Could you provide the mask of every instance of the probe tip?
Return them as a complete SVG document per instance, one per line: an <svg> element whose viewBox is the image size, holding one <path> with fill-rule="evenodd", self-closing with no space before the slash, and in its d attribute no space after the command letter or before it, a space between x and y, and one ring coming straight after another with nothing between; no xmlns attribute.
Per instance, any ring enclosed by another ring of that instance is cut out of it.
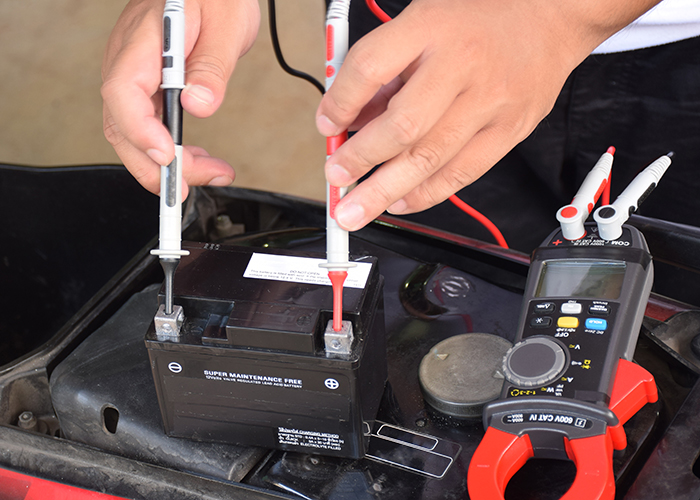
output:
<svg viewBox="0 0 700 500"><path fill-rule="evenodd" d="M169 258L163 258L159 260L164 271L165 279L164 287L165 289L165 311L167 315L172 314L173 310L173 280L175 271L179 263L179 259Z"/></svg>
<svg viewBox="0 0 700 500"><path fill-rule="evenodd" d="M347 276L347 271L330 271L327 273L332 284L333 294L333 330L337 332L342 329L342 313L343 309L342 305L343 295L343 285Z"/></svg>
<svg viewBox="0 0 700 500"><path fill-rule="evenodd" d="M675 155L675 152L671 151L666 154L666 155L668 158L673 159Z"/></svg>
<svg viewBox="0 0 700 500"><path fill-rule="evenodd" d="M614 146L610 146L607 150L606 152L612 155L614 155L616 151L616 148Z"/></svg>

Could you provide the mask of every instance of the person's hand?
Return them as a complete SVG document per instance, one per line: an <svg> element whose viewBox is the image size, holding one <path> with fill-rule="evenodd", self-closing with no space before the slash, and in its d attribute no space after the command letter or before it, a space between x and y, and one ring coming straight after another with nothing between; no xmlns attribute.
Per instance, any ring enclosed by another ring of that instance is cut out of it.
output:
<svg viewBox="0 0 700 500"><path fill-rule="evenodd" d="M161 82L162 54L161 34L164 0L132 0L122 13L109 39L103 62L102 74L104 83L101 90L104 103L104 133L129 171L148 191L159 193L160 165L168 165L175 156L174 144L160 117L162 105L159 88ZM257 33L260 15L257 0L187 0L186 5L186 86L181 95L181 102L185 111L199 118L211 116L223 101L227 82L234 69L237 59L251 47ZM234 170L225 161L211 157L202 147L186 146L183 150L183 196L187 195L187 185L229 185L234 177Z"/></svg>
<svg viewBox="0 0 700 500"><path fill-rule="evenodd" d="M342 228L356 231L387 209L394 214L413 213L433 206L478 178L531 132L550 111L568 75L598 44L646 11L656 0L630 0L614 4L601 0L582 1L414 0L400 15L363 38L352 47L330 90L326 93L317 111L317 129L326 136L335 135L348 128L360 130L329 158L324 169L329 184L347 187L380 163L386 162L340 201L336 209L336 219Z"/></svg>

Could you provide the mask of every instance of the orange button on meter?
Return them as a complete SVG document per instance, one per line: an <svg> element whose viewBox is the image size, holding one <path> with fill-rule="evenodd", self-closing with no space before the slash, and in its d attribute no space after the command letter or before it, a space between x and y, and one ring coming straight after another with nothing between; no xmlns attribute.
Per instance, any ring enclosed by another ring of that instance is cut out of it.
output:
<svg viewBox="0 0 700 500"><path fill-rule="evenodd" d="M579 322L578 318L574 317L567 316L563 316L558 318L557 322L557 326L563 328L576 328L579 326Z"/></svg>

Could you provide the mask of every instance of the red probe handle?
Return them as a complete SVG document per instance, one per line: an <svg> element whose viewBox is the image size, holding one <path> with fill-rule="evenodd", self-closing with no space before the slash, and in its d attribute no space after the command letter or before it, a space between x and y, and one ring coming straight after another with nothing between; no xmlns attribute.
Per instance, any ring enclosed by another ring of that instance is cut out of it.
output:
<svg viewBox="0 0 700 500"><path fill-rule="evenodd" d="M339 332L342 328L343 300L343 286L347 275L346 271L337 271L329 271L328 275L332 284L333 294L333 314L332 327L335 332ZM331 219L335 220L336 216L336 207L341 199L340 187L329 185L327 202L328 206L328 214ZM327 155L332 155L347 139L347 130L336 136L328 137L326 141L327 147ZM330 238L330 230L327 230L327 237Z"/></svg>
<svg viewBox="0 0 700 500"><path fill-rule="evenodd" d="M564 440L567 456L576 464L577 472L574 483L561 500L613 500L615 493L615 481L613 469L613 449L625 449L626 437L622 425L647 403L652 403L658 400L657 388L652 375L642 367L620 358L611 397L610 408L618 418L620 424L608 427L605 434L573 440ZM518 436L489 426L471 460L468 472L468 489L471 500L503 500L505 489L509 480L534 454L528 435Z"/></svg>
<svg viewBox="0 0 700 500"><path fill-rule="evenodd" d="M331 155L343 144L347 141L348 133L349 132L345 131L338 135L327 137L326 142L327 156ZM335 219L335 209L341 198L339 188L331 185L330 188L328 203L330 212L330 217Z"/></svg>
<svg viewBox="0 0 700 500"><path fill-rule="evenodd" d="M330 136L326 138L326 152L329 157L331 155L347 141L348 137L348 133L349 132L345 131L335 136Z"/></svg>

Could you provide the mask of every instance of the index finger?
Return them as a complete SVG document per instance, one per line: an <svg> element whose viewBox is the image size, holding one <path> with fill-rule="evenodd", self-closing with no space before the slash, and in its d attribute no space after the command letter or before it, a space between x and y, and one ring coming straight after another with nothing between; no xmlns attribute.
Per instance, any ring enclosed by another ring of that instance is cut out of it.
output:
<svg viewBox="0 0 700 500"><path fill-rule="evenodd" d="M126 77L121 77L106 81L102 88L104 103L113 118L113 124L121 137L141 151L154 150L166 155L159 160L164 164L171 159L174 154L174 147L171 137L157 116L151 96L157 91L158 85L153 89L148 88L143 82L136 82Z"/></svg>
<svg viewBox="0 0 700 500"><path fill-rule="evenodd" d="M153 150L162 153L161 162L170 161L174 153L174 147L169 134L156 115L156 110L152 98L159 88L161 77L160 42L160 17L151 16L150 22L155 23L151 29L144 29L132 35L130 39L122 40L123 45L105 61L104 83L101 90L105 106L108 110L117 133L113 135L120 140L124 140L141 151Z"/></svg>
<svg viewBox="0 0 700 500"><path fill-rule="evenodd" d="M353 123L364 107L382 87L390 82L419 58L425 45L419 29L414 30L409 26L405 26L400 15L391 22L381 26L358 41L350 50L331 88L327 90L316 113L317 129L325 136L337 135L345 130Z"/></svg>

